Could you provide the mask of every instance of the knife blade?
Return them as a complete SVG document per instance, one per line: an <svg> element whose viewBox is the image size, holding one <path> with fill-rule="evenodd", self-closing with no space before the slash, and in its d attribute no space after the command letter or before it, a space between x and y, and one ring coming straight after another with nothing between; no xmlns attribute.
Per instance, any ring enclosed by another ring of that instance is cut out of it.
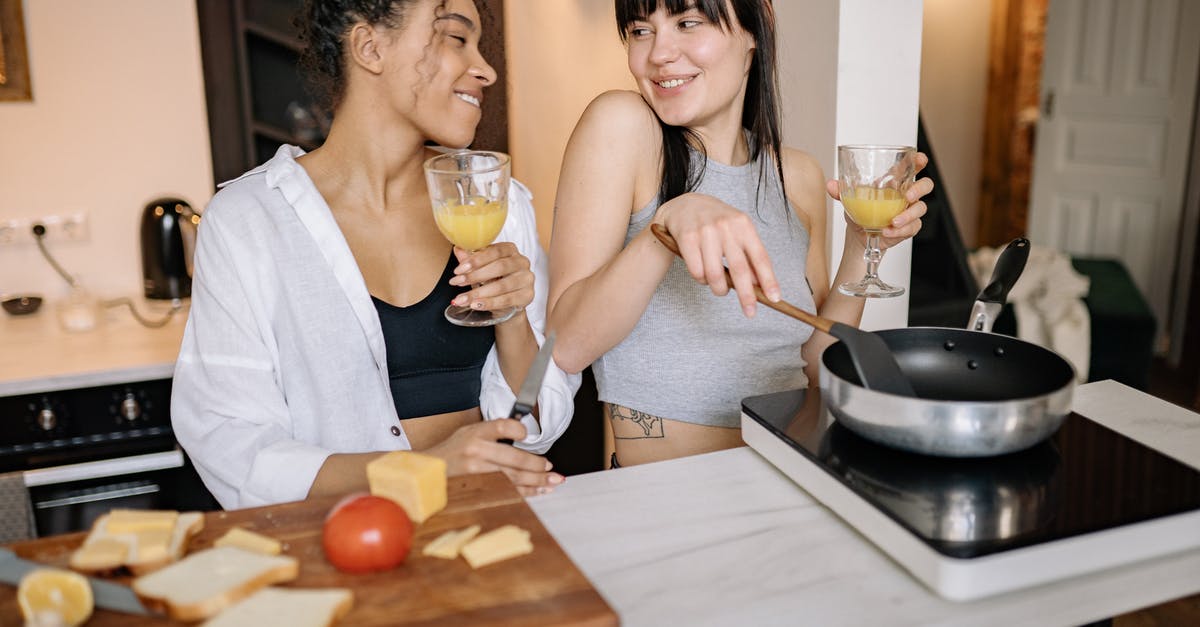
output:
<svg viewBox="0 0 1200 627"><path fill-rule="evenodd" d="M552 353L555 335L552 331L547 337L532 362L509 414L509 418L519 420L531 412L536 402ZM504 444L513 444L513 440L505 438L497 441Z"/></svg>
<svg viewBox="0 0 1200 627"><path fill-rule="evenodd" d="M100 607L124 613L140 615L152 615L138 600L130 587L95 578L87 577L92 589L95 604ZM39 568L51 568L49 566L20 558L9 549L0 548L0 581L17 585L26 573Z"/></svg>
<svg viewBox="0 0 1200 627"><path fill-rule="evenodd" d="M536 403L552 354L556 334L552 331L547 337L532 362L508 417L514 419L519 419L530 413Z"/></svg>

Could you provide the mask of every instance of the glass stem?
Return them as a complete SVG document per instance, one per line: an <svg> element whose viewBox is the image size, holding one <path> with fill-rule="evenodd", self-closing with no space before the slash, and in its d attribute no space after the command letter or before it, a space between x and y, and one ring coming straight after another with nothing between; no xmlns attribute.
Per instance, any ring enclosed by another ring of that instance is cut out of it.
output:
<svg viewBox="0 0 1200 627"><path fill-rule="evenodd" d="M867 231L867 242L863 256L867 263L866 280L878 280L877 272L878 266L882 259L884 252L879 246L880 233L871 231Z"/></svg>

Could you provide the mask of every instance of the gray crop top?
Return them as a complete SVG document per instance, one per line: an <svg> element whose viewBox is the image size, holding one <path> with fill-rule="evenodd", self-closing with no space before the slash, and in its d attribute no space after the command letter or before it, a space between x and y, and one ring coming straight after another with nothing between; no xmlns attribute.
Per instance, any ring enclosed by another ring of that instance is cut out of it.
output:
<svg viewBox="0 0 1200 627"><path fill-rule="evenodd" d="M645 412L659 417L703 425L737 427L740 423L740 402L745 397L804 387L808 384L800 349L814 331L812 327L760 305L753 320L744 316L734 292L720 298L691 277L681 259L675 260L631 334L593 364L600 400ZM815 311L814 299L805 275L810 236L798 216L781 198L776 170L764 155L761 193L756 195L761 180L758 162L733 167L708 160L696 192L711 195L750 215L769 254L784 299L809 312ZM631 216L625 244L649 225L659 205L657 198Z"/></svg>

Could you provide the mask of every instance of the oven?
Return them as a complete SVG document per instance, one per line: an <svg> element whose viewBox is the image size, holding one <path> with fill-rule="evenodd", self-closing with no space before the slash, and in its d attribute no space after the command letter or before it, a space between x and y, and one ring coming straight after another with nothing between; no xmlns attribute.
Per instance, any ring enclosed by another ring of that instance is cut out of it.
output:
<svg viewBox="0 0 1200 627"><path fill-rule="evenodd" d="M171 379L152 380L0 397L0 472L10 477L19 476L27 492L36 536L43 536L88 529L96 518L114 508L211 510L219 508L172 435L169 414Z"/></svg>

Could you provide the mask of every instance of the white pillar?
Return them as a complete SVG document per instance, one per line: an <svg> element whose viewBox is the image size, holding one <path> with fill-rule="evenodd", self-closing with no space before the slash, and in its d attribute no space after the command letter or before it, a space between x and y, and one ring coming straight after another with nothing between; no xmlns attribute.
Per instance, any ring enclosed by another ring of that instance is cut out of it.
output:
<svg viewBox="0 0 1200 627"><path fill-rule="evenodd" d="M915 145L920 81L922 0L809 0L776 2L783 106L784 143L810 152L820 161L828 179L836 173L836 145L854 143L898 144ZM873 329L907 326L908 292L899 298L869 300L863 319L862 328ZM888 251L880 268L881 278L890 284L910 286L911 240ZM841 259L846 225L840 204L830 202L830 272L836 271L832 261Z"/></svg>

